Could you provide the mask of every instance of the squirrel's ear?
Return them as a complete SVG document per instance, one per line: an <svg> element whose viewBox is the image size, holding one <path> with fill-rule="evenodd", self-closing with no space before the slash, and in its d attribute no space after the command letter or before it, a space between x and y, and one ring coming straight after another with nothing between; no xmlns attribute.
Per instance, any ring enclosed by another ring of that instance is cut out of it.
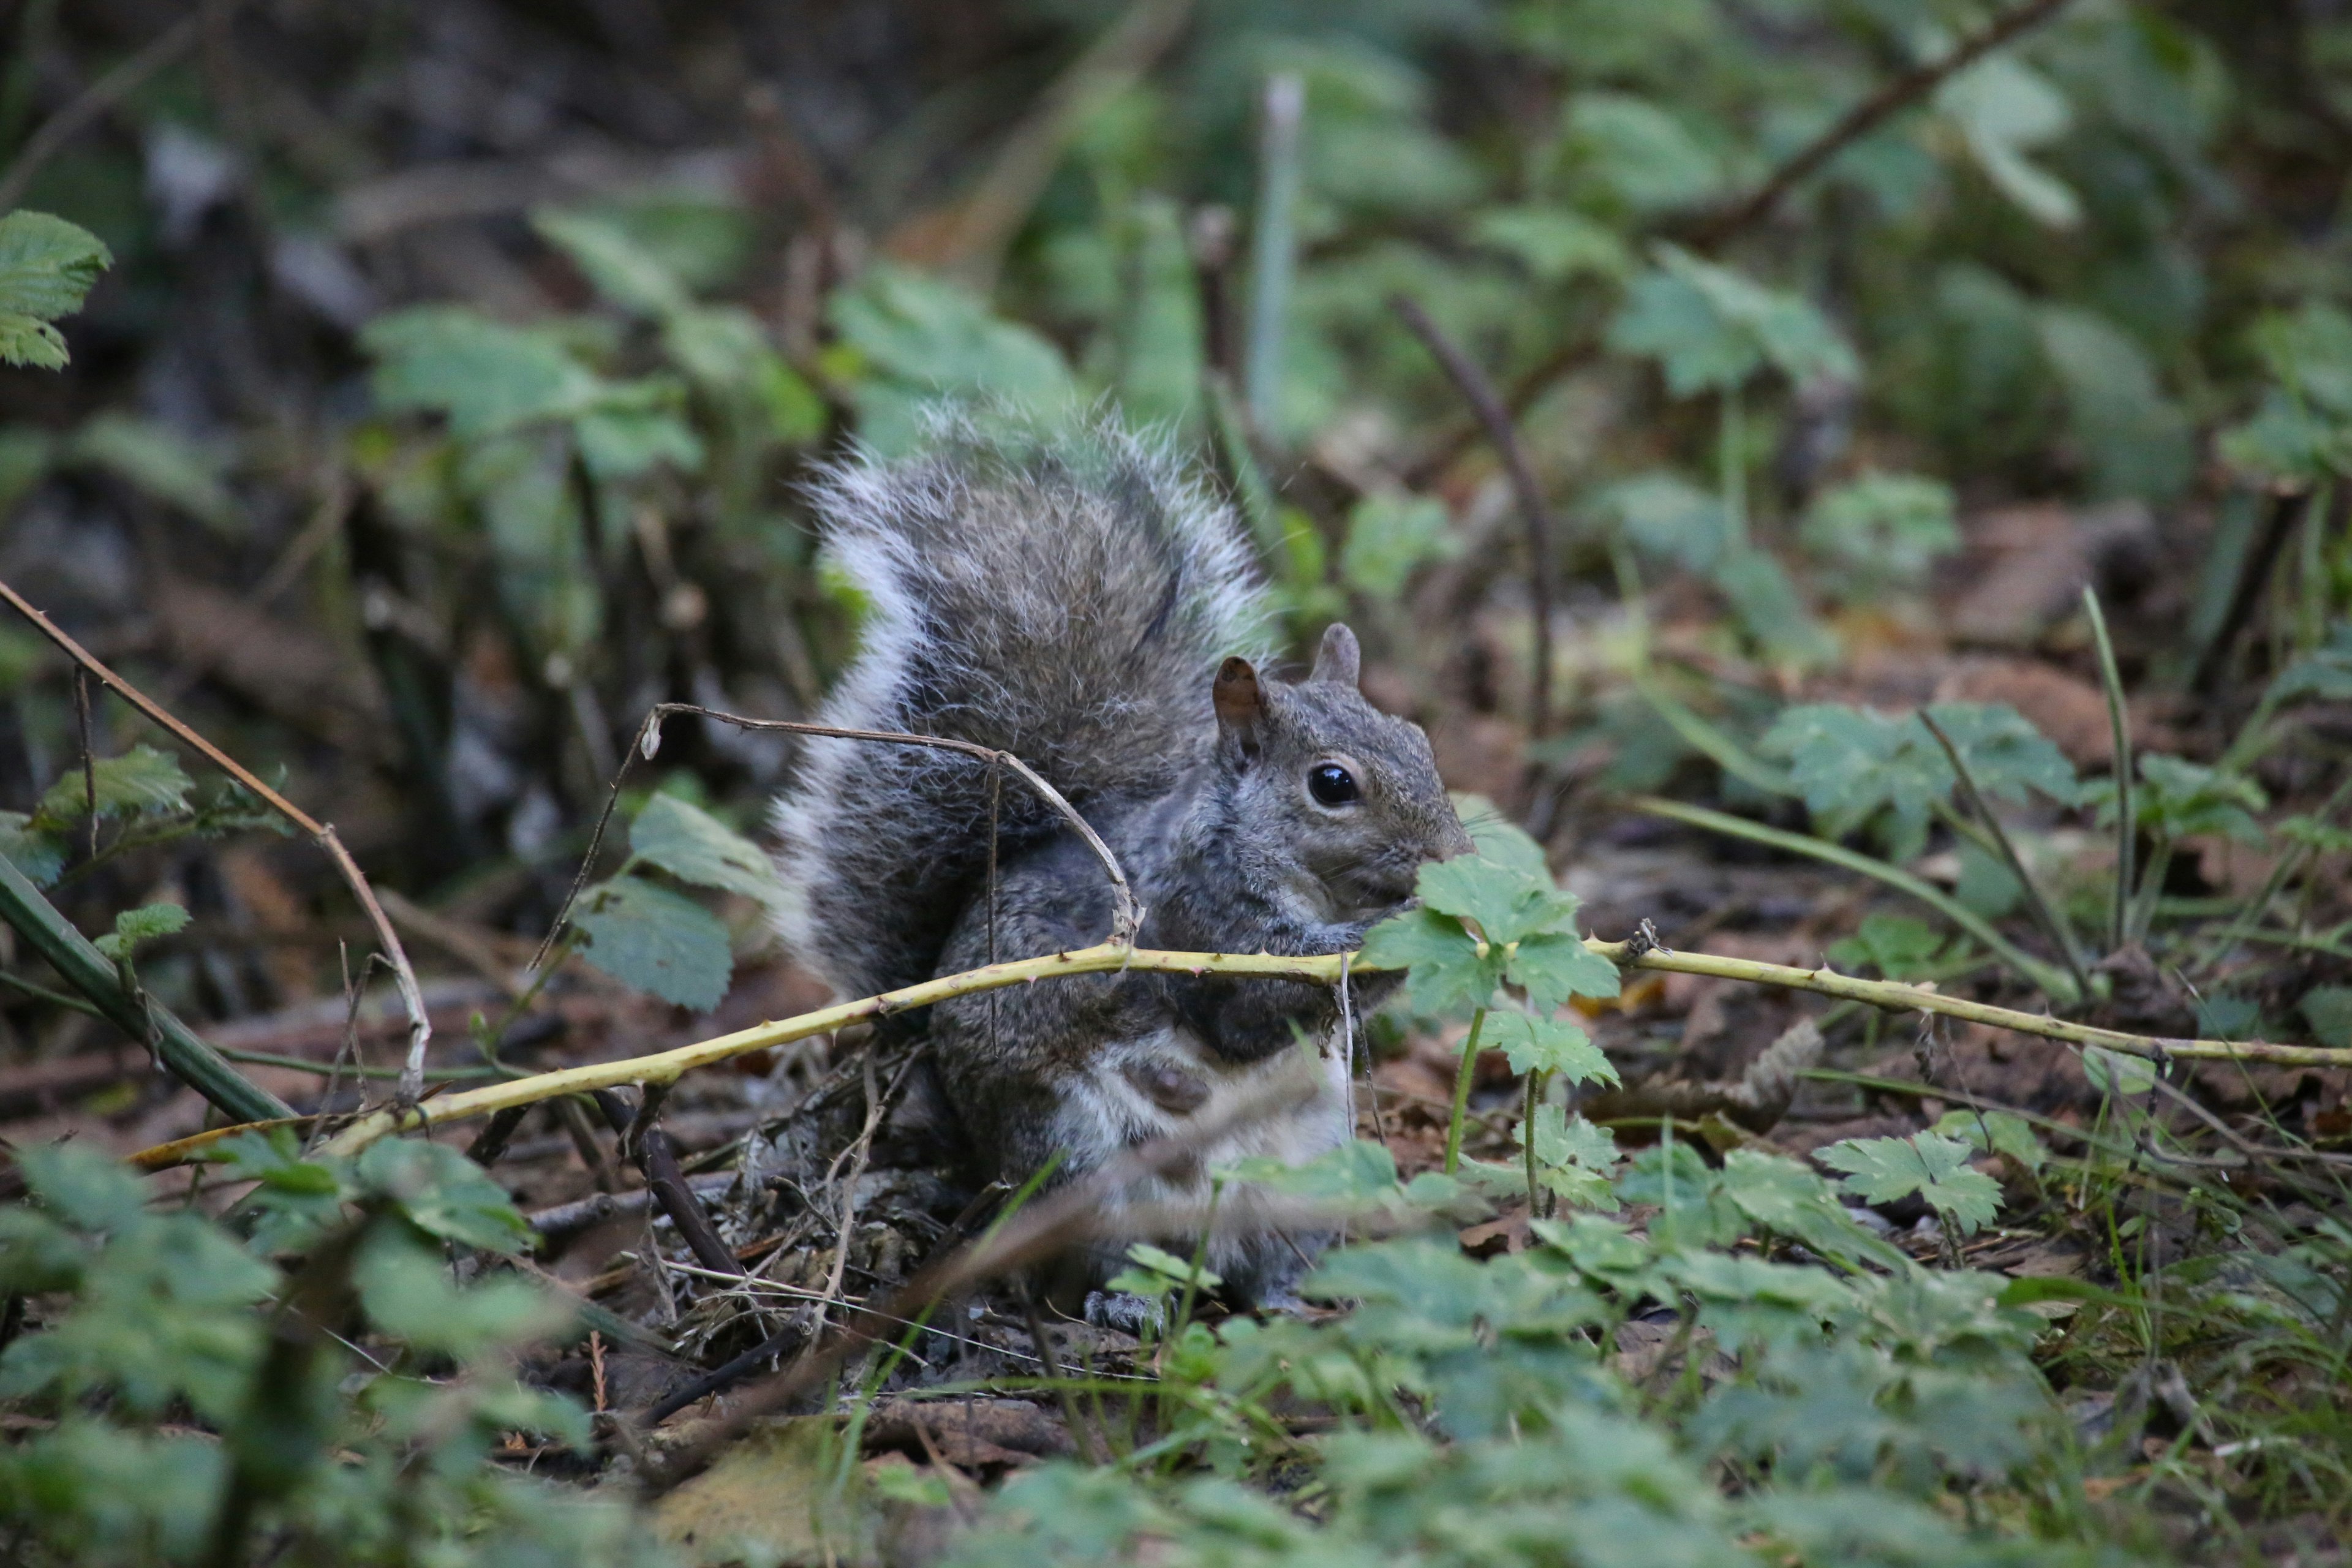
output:
<svg viewBox="0 0 2352 1568"><path fill-rule="evenodd" d="M1265 713L1264 697L1255 667L1244 658L1229 657L1220 668L1213 684L1213 702L1221 733L1236 741L1245 754L1255 750L1257 726Z"/></svg>
<svg viewBox="0 0 2352 1568"><path fill-rule="evenodd" d="M1352 689L1358 686L1360 668L1360 652L1358 638L1345 624L1334 622L1324 633L1309 678L1310 681L1340 685Z"/></svg>

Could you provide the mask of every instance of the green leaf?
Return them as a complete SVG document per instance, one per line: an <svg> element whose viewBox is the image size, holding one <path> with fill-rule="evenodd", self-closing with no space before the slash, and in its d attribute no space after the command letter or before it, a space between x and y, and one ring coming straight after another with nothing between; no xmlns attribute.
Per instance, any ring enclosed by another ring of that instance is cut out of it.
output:
<svg viewBox="0 0 2352 1568"><path fill-rule="evenodd" d="M1350 1207L1381 1203L1398 1196L1399 1184L1393 1155L1384 1144L1356 1138L1304 1163L1293 1164L1274 1155L1250 1156L1238 1161L1221 1173L1231 1181L1248 1184L1279 1194Z"/></svg>
<svg viewBox="0 0 2352 1568"><path fill-rule="evenodd" d="M2076 307L2053 304L2041 307L2037 323L2043 355L2064 392L2070 429L2087 461L2092 491L2098 496L2137 496L2159 503L2179 495L2192 477L2197 455L2193 430L2184 411L2163 392L2155 366L2141 345L2103 315Z"/></svg>
<svg viewBox="0 0 2352 1568"><path fill-rule="evenodd" d="M1127 1277L1140 1279L1148 1287L1132 1293L1154 1296L1182 1288L1190 1281L1200 1290L1214 1290L1223 1285L1223 1278L1204 1266L1196 1272L1191 1261L1146 1242L1134 1242L1128 1248L1125 1257L1138 1268Z"/></svg>
<svg viewBox="0 0 2352 1568"><path fill-rule="evenodd" d="M2306 993L2299 1002L2298 1007L2316 1037L2325 1045L2337 1048L2352 1047L2352 986L2318 986Z"/></svg>
<svg viewBox="0 0 2352 1568"><path fill-rule="evenodd" d="M1816 1254L1850 1268L1865 1261L1887 1268L1901 1267L1904 1255L1853 1219L1826 1180L1801 1163L1753 1149L1734 1149L1725 1153L1723 1194L1754 1226L1801 1244Z"/></svg>
<svg viewBox="0 0 2352 1568"><path fill-rule="evenodd" d="M559 1297L507 1273L462 1289L451 1283L437 1250L424 1245L416 1234L393 1224L373 1226L352 1265L352 1279L373 1326L417 1348L467 1357L478 1356L559 1331L572 1321L572 1313Z"/></svg>
<svg viewBox="0 0 2352 1568"><path fill-rule="evenodd" d="M259 1184L243 1202L258 1217L247 1237L250 1249L263 1258L308 1248L343 1216L344 1185L336 1165L303 1160L295 1133L286 1127L240 1134L215 1146L212 1155L230 1177Z"/></svg>
<svg viewBox="0 0 2352 1568"><path fill-rule="evenodd" d="M1459 921L1429 909L1416 907L1386 920L1368 931L1361 951L1365 963L1408 971L1407 988L1414 1009L1426 1016L1439 1016L1461 1013L1486 1005L1502 975L1503 962L1497 953L1481 957L1477 939L1466 931Z"/></svg>
<svg viewBox="0 0 2352 1568"><path fill-rule="evenodd" d="M1459 551L1459 540L1451 531L1447 510L1441 501L1400 491L1370 491L1350 510L1349 530L1340 562L1342 579L1352 588L1376 599L1392 599L1402 593L1410 575L1422 565L1452 557Z"/></svg>
<svg viewBox="0 0 2352 1568"><path fill-rule="evenodd" d="M1547 1014L1556 1011L1574 997L1606 998L1619 994L1622 979L1614 963L1585 947L1571 925L1565 931L1538 932L1520 939L1505 967L1504 978L1526 990L1530 1005Z"/></svg>
<svg viewBox="0 0 2352 1568"><path fill-rule="evenodd" d="M1824 490L1807 510L1800 527L1799 540L1808 552L1843 574L1857 592L1882 585L1916 586L1937 560L1960 548L1954 495L1949 486L1924 476L1872 472Z"/></svg>
<svg viewBox="0 0 2352 1568"><path fill-rule="evenodd" d="M1613 517L1627 537L1646 553L1672 562L1694 573L1711 574L1725 550L1729 537L1729 521L1719 497L1669 471L1656 470L1617 482L1600 492L1595 505L1603 515Z"/></svg>
<svg viewBox="0 0 2352 1568"><path fill-rule="evenodd" d="M154 500L186 512L219 534L239 538L249 531L247 516L223 483L232 453L218 443L202 446L160 422L118 412L96 416L79 428L61 448L61 458L105 469Z"/></svg>
<svg viewBox="0 0 2352 1568"><path fill-rule="evenodd" d="M55 832L35 829L32 817L25 813L0 811L0 852L36 887L47 889L61 876L68 850Z"/></svg>
<svg viewBox="0 0 2352 1568"><path fill-rule="evenodd" d="M147 1194L137 1176L128 1168L86 1143L53 1142L21 1148L16 1157L30 1194L65 1224L84 1231L113 1231L142 1216Z"/></svg>
<svg viewBox="0 0 2352 1568"><path fill-rule="evenodd" d="M757 846L698 807L667 792L653 795L631 825L630 844L634 856L690 884L735 892L763 903L773 904L783 891L774 867Z"/></svg>
<svg viewBox="0 0 2352 1568"><path fill-rule="evenodd" d="M1856 934L1830 944L1824 955L1850 973L1874 967L1884 978L1906 981L1926 976L1949 944L1939 931L1925 922L1907 916L1876 913L1865 916Z"/></svg>
<svg viewBox="0 0 2352 1568"><path fill-rule="evenodd" d="M174 933L185 928L190 919L187 910L176 903L157 902L117 913L111 932L99 937L92 944L102 955L118 962L131 957L141 943Z"/></svg>
<svg viewBox="0 0 2352 1568"><path fill-rule="evenodd" d="M726 926L691 899L638 878L623 875L585 892L572 921L589 940L584 958L624 983L678 1005L707 1012L723 998L732 973L731 944Z"/></svg>
<svg viewBox="0 0 2352 1568"><path fill-rule="evenodd" d="M1489 942L1510 943L1531 932L1553 929L1564 921L1571 921L1577 900L1554 888L1548 875L1534 876L1517 868L1498 864L1474 854L1423 865L1416 878L1416 889L1424 907L1475 923Z"/></svg>
<svg viewBox="0 0 2352 1568"><path fill-rule="evenodd" d="M540 236L565 255L606 300L635 313L659 318L688 308L691 300L679 280L663 263L618 224L599 214L540 209L531 215L531 225Z"/></svg>
<svg viewBox="0 0 2352 1568"><path fill-rule="evenodd" d="M88 231L49 214L19 210L0 217L0 362L53 370L64 368L69 357L62 336L49 322L79 310L97 277L113 259L106 246Z"/></svg>
<svg viewBox="0 0 2352 1568"><path fill-rule="evenodd" d="M464 307L429 304L387 314L370 323L361 335L362 344L376 361L373 384L377 403L388 412L430 412L446 415L452 435L467 440L546 420L573 417L594 407L603 391L599 378L573 357L560 337L547 330L509 327Z"/></svg>
<svg viewBox="0 0 2352 1568"><path fill-rule="evenodd" d="M420 1139L385 1139L369 1146L357 1159L353 1173L361 1192L389 1200L411 1223L430 1235L507 1255L527 1249L533 1242L532 1233L505 1191L480 1168L454 1148Z"/></svg>
<svg viewBox="0 0 2352 1568"><path fill-rule="evenodd" d="M1924 845L1930 807L1949 801L1957 781L1948 755L1915 713L1894 717L1841 704L1817 703L1786 709L1759 742L1759 750L1791 762L1791 778L1829 837L1842 836L1884 813L1880 836L1897 862L1914 858ZM2069 805L2084 793L2063 752L2011 707L1940 702L1927 708L1954 742L1981 790L1989 796L2019 801L2036 792Z"/></svg>
<svg viewBox="0 0 2352 1568"><path fill-rule="evenodd" d="M861 437L886 456L909 452L922 433L922 408L943 396L986 395L1027 411L1051 411L1070 405L1077 392L1059 349L1033 329L996 317L982 300L964 289L899 265L885 262L872 265L854 284L836 292L829 304L829 316L849 357L844 365L861 415Z"/></svg>
<svg viewBox="0 0 2352 1568"><path fill-rule="evenodd" d="M1512 1011L1498 1011L1488 1016L1481 1045L1504 1050L1514 1073L1555 1072L1567 1074L1571 1083L1619 1083L1617 1071L1580 1027L1559 1020Z"/></svg>
<svg viewBox="0 0 2352 1568"><path fill-rule="evenodd" d="M2256 783L2240 774L2188 762L2179 758L2150 752L2139 758L2139 785L2133 794L2134 816L2141 828L2168 841L2193 835L2219 835L2248 842L2260 842L2262 827L2250 813L2268 807L2268 797ZM2100 780L2092 784L2087 796L2097 803L2099 825L2111 826L2116 816L2116 793L2111 780Z"/></svg>
<svg viewBox="0 0 2352 1568"><path fill-rule="evenodd" d="M1563 150L1574 172L1631 212L1646 215L1683 209L1708 200L1721 186L1723 176L1718 160L1675 115L1649 100L1620 92L1584 92L1570 100L1566 111Z"/></svg>
<svg viewBox="0 0 2352 1568"><path fill-rule="evenodd" d="M1614 1208L1615 1203L1611 1191L1611 1173L1621 1159L1612 1133L1580 1116L1570 1119L1560 1106L1545 1101L1536 1106L1532 1124L1524 1119L1515 1126L1514 1139L1524 1150L1532 1137L1538 1180L1567 1202L1586 1208Z"/></svg>
<svg viewBox="0 0 2352 1568"><path fill-rule="evenodd" d="M2326 701L2352 701L2352 619L2339 619L2332 626L2326 643L2298 658L2279 673L2264 695L2264 704L2277 706L2309 698Z"/></svg>
<svg viewBox="0 0 2352 1568"><path fill-rule="evenodd" d="M1816 1158L1848 1173L1840 1186L1873 1204L1889 1203L1916 1193L1937 1212L1952 1217L1966 1235L1992 1221L2000 1201L2000 1187L1992 1179L1967 1166L1974 1151L1963 1142L1930 1131L1904 1138L1849 1140L1817 1150Z"/></svg>
<svg viewBox="0 0 2352 1568"><path fill-rule="evenodd" d="M140 816L162 817L183 816L191 810L188 796L194 786L175 757L142 742L121 756L96 760L90 771L94 781L97 815L101 818ZM85 818L89 782L78 767L69 771L44 794L32 819L37 828L49 828Z"/></svg>
<svg viewBox="0 0 2352 1568"><path fill-rule="evenodd" d="M1515 258L1539 281L1555 284L1587 276L1612 281L1632 272L1634 257L1623 239L1608 226L1566 206L1524 205L1489 209L1473 219L1471 234L1480 245Z"/></svg>
<svg viewBox="0 0 2352 1568"><path fill-rule="evenodd" d="M2087 1079L2104 1094L2128 1096L2152 1090L2158 1076L2154 1066L2143 1058L2095 1046L2085 1046L2082 1056Z"/></svg>
<svg viewBox="0 0 2352 1568"><path fill-rule="evenodd" d="M1994 187L2044 226L2073 229L2084 216L2080 198L2069 185L2030 159L2029 153L2060 140L2072 125L2072 113L2065 97L2051 80L2006 50L1991 55L1942 82L1933 97L1937 107L1957 125L1974 160Z"/></svg>
<svg viewBox="0 0 2352 1568"><path fill-rule="evenodd" d="M1612 323L1607 341L1613 351L1658 360L1672 395L1679 397L1707 390L1731 391L1768 364L1800 384L1819 380L1851 382L1861 369L1852 348L1821 311L1800 296L1769 289L1728 268L1699 259L1672 244L1657 247L1658 267L1633 282L1625 308Z"/></svg>
<svg viewBox="0 0 2352 1568"><path fill-rule="evenodd" d="M1960 1139L1980 1152L1997 1152L2010 1156L2029 1171L2039 1172L2049 1159L2049 1152L2028 1121L2015 1112L1998 1110L1978 1111L1965 1109L1948 1111L1931 1131L1947 1137Z"/></svg>

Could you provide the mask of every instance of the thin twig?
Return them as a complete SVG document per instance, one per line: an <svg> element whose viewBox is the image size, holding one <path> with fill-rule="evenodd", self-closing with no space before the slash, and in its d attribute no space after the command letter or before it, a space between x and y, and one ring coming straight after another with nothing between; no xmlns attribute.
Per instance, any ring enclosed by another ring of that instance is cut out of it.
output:
<svg viewBox="0 0 2352 1568"><path fill-rule="evenodd" d="M1779 166L1760 185L1700 223L1693 232L1698 244L1711 246L1768 216L1790 191L1837 155L1843 149L1989 53L2058 14L2068 0L2031 0L2007 12L1942 56L1886 82Z"/></svg>
<svg viewBox="0 0 2352 1568"><path fill-rule="evenodd" d="M0 596L69 658L153 721L205 757L301 829L328 855L366 913L384 956L392 966L410 1022L408 1052L398 1093L404 1103L413 1104L422 1092L425 1052L433 1032L418 981L387 915L332 826L316 820L94 657L5 582L0 582Z"/></svg>
<svg viewBox="0 0 2352 1568"><path fill-rule="evenodd" d="M1993 812L1956 743L1927 708L1917 710L1921 721L1943 749L1954 771L1964 802L1993 839L2011 875L2018 880L2039 923L2059 951L2084 997L2091 995L2091 984L2072 931L2029 871L2008 832Z"/></svg>
<svg viewBox="0 0 2352 1568"><path fill-rule="evenodd" d="M1540 739L1549 724L1552 654L1551 631L1551 525L1542 492L1507 407L1488 377L1436 324L1416 300L1400 293L1391 297L1390 305L1440 364L1471 408L1505 466L1521 513L1528 554L1529 586L1534 631L1533 675L1530 700L1530 733Z"/></svg>
<svg viewBox="0 0 2352 1568"><path fill-rule="evenodd" d="M2110 722L2117 816L2116 866L2111 910L2110 951L2119 950L2125 944L2126 919L2130 900L2137 829L2132 801L2134 763L2125 697L2114 647L2095 587L2084 585L2082 597L2096 647Z"/></svg>
<svg viewBox="0 0 2352 1568"><path fill-rule="evenodd" d="M789 721L754 719L692 703L663 702L649 711L630 753L622 758L575 880L527 973L537 973L586 883L617 803L622 780L637 756L651 760L659 751L661 724L669 714L688 713L750 731L927 747L953 751L1011 769L1070 825L1101 862L1112 884L1115 909L1109 944L1131 944L1139 931L1144 913L1115 854L1067 799L1013 753L960 740L900 732L849 729Z"/></svg>
<svg viewBox="0 0 2352 1568"><path fill-rule="evenodd" d="M673 1080L684 1073L747 1054L992 989L1081 974L1135 972L1235 978L1278 978L1336 985L1345 959L1353 973L1375 968L1347 953L1295 956L1156 951L1107 943L970 971L643 1057L575 1067L450 1094L409 1109L385 1108L352 1122L325 1146L327 1154L351 1155L387 1134L482 1117L509 1108L611 1088ZM1586 938L1587 950L1628 968L1691 974L1798 990L1873 1005L1892 1013L1928 1012L2043 1038L2094 1046L2153 1060L2189 1059L2253 1062L2292 1067L2352 1068L2352 1049L2137 1035L1942 994L1932 988L1703 953L1636 949L1633 942ZM128 1162L146 1172L184 1164L223 1139L253 1129L239 1126L215 1130L132 1154Z"/></svg>
<svg viewBox="0 0 2352 1568"><path fill-rule="evenodd" d="M89 85L79 96L43 123L29 138L0 180L0 214L7 211L20 200L41 167L70 141L195 41L201 29L201 14L193 11Z"/></svg>
<svg viewBox="0 0 2352 1568"><path fill-rule="evenodd" d="M624 1153L634 1160L645 1176L653 1199L705 1268L740 1278L742 1268L715 1230L680 1172L671 1142L656 1122L667 1085L648 1084L645 1097L634 1110L609 1089L592 1090L592 1097L620 1142Z"/></svg>

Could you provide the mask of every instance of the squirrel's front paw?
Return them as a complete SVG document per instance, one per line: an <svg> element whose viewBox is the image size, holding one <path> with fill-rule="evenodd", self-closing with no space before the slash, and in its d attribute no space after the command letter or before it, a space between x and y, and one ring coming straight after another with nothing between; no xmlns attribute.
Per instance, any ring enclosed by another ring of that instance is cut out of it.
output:
<svg viewBox="0 0 2352 1568"><path fill-rule="evenodd" d="M1139 1338L1165 1328L1165 1316L1161 1304L1156 1300L1124 1291L1095 1289L1088 1293L1084 1303L1084 1320L1094 1327L1113 1330Z"/></svg>

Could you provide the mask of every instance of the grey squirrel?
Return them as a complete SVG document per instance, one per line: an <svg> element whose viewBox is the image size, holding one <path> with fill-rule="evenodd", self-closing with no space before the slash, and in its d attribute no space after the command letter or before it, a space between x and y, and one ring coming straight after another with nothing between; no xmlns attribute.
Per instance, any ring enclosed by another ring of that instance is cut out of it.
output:
<svg viewBox="0 0 2352 1568"><path fill-rule="evenodd" d="M816 490L827 549L866 601L858 650L821 716L829 726L940 734L1013 752L1056 786L1114 850L1145 910L1141 947L1304 955L1354 949L1370 926L1410 903L1419 865L1471 847L1419 727L1377 711L1358 691L1359 644L1344 625L1328 629L1310 675L1293 684L1263 674L1265 603L1235 519L1175 458L1102 419L1054 426L941 416L920 456L892 463L864 456L831 468ZM1150 1181L1118 1204L1205 1204L1210 1168L1248 1153L1301 1163L1352 1137L1347 1043L1332 989L1307 983L1124 973L1064 979L940 1003L925 1020L935 1073L983 1177L1022 1182L1058 1151L1057 1183L1244 1100L1303 1039L1320 1054L1316 1089L1302 1108L1240 1127L1180 1177ZM1021 782L951 751L814 739L776 814L784 894L778 923L791 951L845 996L870 994L973 966L1097 943L1109 931L1113 901L1101 863ZM1320 1238L1282 1232L1229 1191L1208 1264L1241 1301L1285 1305ZM1184 1233L1100 1238L1056 1287L1072 1295L1100 1280L1134 1238L1190 1247ZM1352 982L1358 1006L1376 1006L1395 980L1370 975ZM989 858L992 824L998 846L992 910Z"/></svg>

